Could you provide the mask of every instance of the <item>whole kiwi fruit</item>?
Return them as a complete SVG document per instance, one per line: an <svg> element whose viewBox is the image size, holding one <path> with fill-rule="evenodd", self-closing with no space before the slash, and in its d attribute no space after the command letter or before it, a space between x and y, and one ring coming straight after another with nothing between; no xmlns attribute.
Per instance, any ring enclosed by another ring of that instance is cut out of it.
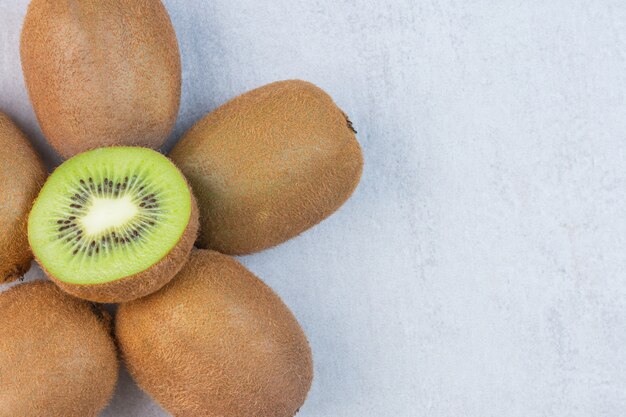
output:
<svg viewBox="0 0 626 417"><path fill-rule="evenodd" d="M309 82L293 80L273 83L239 96L208 115L191 128L169 155L187 177L198 199L200 211L201 229L198 245L228 254L248 254L276 245L299 234L329 216L347 200L357 186L362 172L363 158L351 122L324 91Z"/></svg>
<svg viewBox="0 0 626 417"><path fill-rule="evenodd" d="M28 270L33 256L29 247L27 236L27 218L33 202L46 178L46 171L40 158L26 137L14 123L4 114L0 112L0 141L2 145L0 149L0 186L3 190L0 201L0 283L9 282L19 278Z"/></svg>
<svg viewBox="0 0 626 417"><path fill-rule="evenodd" d="M118 373L118 363L116 350L111 333L111 323L107 314L91 304L74 298L64 293L51 282L37 281L16 286L0 294L0 383L0 417L96 417L107 404L113 395Z"/></svg>
<svg viewBox="0 0 626 417"><path fill-rule="evenodd" d="M212 251L194 250L189 262L173 280L161 290L146 297L121 305L116 318L116 335L122 354L131 373L141 387L167 410L177 417L292 417L304 402L312 381L312 356L306 337L294 316L274 292L233 258Z"/></svg>
<svg viewBox="0 0 626 417"><path fill-rule="evenodd" d="M48 276L63 289L71 294L91 301L112 303L128 301L154 292L171 280L186 262L197 236L198 212L194 197L183 175L172 162L159 152L142 147L106 147L85 152L68 159L50 175L33 205L28 222L28 238L35 257Z"/></svg>
<svg viewBox="0 0 626 417"><path fill-rule="evenodd" d="M172 130L179 108L181 85L181 62L175 33L166 10L160 0L32 0L27 11L21 35L21 58L25 81L37 118L45 135L53 147L65 158L96 147L119 145L132 145L159 148Z"/></svg>

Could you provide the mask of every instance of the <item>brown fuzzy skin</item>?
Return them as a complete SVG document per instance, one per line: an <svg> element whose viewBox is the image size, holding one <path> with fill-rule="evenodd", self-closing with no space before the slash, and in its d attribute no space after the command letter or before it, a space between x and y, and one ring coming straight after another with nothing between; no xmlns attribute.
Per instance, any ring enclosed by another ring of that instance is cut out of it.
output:
<svg viewBox="0 0 626 417"><path fill-rule="evenodd" d="M318 223L338 209L349 197L357 186L362 173L363 157L350 122L327 94L313 84L298 80L273 83L240 96L212 112L194 126L169 155L188 178L198 199L201 212L201 234L198 243L201 247L214 249L226 254L246 254L262 250L286 241Z"/></svg>
<svg viewBox="0 0 626 417"><path fill-rule="evenodd" d="M27 240L27 220L32 204L43 184L47 175L45 168L40 158L26 137L14 123L4 114L0 112L0 178L0 188L2 192L0 203L0 284L13 281L21 277L29 268L33 257Z"/></svg>
<svg viewBox="0 0 626 417"><path fill-rule="evenodd" d="M121 279L102 284L88 285L81 285L63 282L57 279L46 271L44 265L40 265L48 277L66 292L82 299L102 303L116 303L127 302L150 294L160 289L171 280L172 280L185 264L188 258L198 234L199 220L198 209L196 201L192 193L192 209L188 226L178 242L168 254L150 268L134 275Z"/></svg>
<svg viewBox="0 0 626 417"><path fill-rule="evenodd" d="M194 250L189 262L176 278L160 291L145 298L121 305L116 318L116 334L120 348L131 373L142 388L154 397L164 408L177 417L293 417L304 402L311 385L313 373L311 352L306 337L293 314L273 291L233 258L212 251Z"/></svg>
<svg viewBox="0 0 626 417"><path fill-rule="evenodd" d="M51 144L62 156L68 158L76 154L93 148L115 145L134 145L158 149L164 142L173 128L179 108L181 88L181 62L175 33L166 9L159 0L33 0L29 5L21 35L21 61L27 88L41 128Z"/></svg>
<svg viewBox="0 0 626 417"><path fill-rule="evenodd" d="M91 304L66 295L51 282L40 281L20 285L0 294L0 396L0 417L96 417L109 402L113 394L118 374L117 352L105 318L95 314Z"/></svg>

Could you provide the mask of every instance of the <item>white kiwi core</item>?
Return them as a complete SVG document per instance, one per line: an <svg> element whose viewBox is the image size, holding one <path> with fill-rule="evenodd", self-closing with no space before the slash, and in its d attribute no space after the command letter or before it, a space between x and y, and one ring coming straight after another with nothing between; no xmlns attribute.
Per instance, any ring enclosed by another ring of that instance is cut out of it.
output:
<svg viewBox="0 0 626 417"><path fill-rule="evenodd" d="M122 227L130 222L138 214L138 209L132 200L131 196L128 195L118 199L106 198L93 198L91 206L87 210L87 214L81 220L87 234L90 235L98 235L112 228L117 228Z"/></svg>

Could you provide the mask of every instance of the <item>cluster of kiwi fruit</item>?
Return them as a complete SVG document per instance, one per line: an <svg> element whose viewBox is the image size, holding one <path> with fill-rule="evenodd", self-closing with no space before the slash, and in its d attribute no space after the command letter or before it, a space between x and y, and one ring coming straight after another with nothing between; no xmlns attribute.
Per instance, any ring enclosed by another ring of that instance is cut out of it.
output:
<svg viewBox="0 0 626 417"><path fill-rule="evenodd" d="M277 82L241 95L206 116L188 131L167 157L157 151L171 132L178 113L181 87L181 63L175 32L161 0L31 0L22 30L21 57L26 86L43 134L65 160L50 176L26 137L7 116L0 114L0 182L5 190L0 210L0 282L11 282L23 276L34 256L50 280L17 285L0 294L0 417L96 417L112 397L118 374L118 354L139 385L175 417L291 417L298 412L310 389L313 373L311 349L304 333L291 311L270 288L230 256L253 253L282 243L322 221L346 201L359 183L363 161L352 123L327 94L313 84L297 80ZM114 320L98 303L120 303Z"/></svg>

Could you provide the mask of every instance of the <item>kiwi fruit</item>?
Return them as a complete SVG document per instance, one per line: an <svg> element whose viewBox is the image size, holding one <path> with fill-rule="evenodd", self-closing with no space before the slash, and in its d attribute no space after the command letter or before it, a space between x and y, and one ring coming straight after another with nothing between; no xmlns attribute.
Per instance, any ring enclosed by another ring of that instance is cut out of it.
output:
<svg viewBox="0 0 626 417"><path fill-rule="evenodd" d="M161 290L144 298L121 305L116 316L115 332L122 355L131 373L140 386L167 410L177 417L293 417L304 402L311 385L313 373L311 351L304 333L290 310L272 290L233 258L213 251L193 250L189 261L176 278Z"/></svg>
<svg viewBox="0 0 626 417"><path fill-rule="evenodd" d="M173 149L170 156L187 177L198 199L202 229L197 245L229 254L247 254L268 248L294 237L329 216L347 200L357 186L362 172L363 158L352 124L326 93L314 85L303 81L294 80L273 83L239 96L208 115L196 124Z"/></svg>
<svg viewBox="0 0 626 417"><path fill-rule="evenodd" d="M0 141L2 145L0 149L0 182L3 191L0 197L0 259L0 283L9 282L19 278L29 269L32 257L27 238L27 218L33 202L46 178L46 171L40 158L26 137L14 123L4 114L0 112Z"/></svg>
<svg viewBox="0 0 626 417"><path fill-rule="evenodd" d="M173 128L179 107L181 88L181 64L177 39L166 9L160 0L32 0L28 8L21 35L21 59L26 86L41 128L53 147L65 158L96 147L131 145L160 148Z"/></svg>
<svg viewBox="0 0 626 417"><path fill-rule="evenodd" d="M111 321L107 314L90 303L72 297L64 293L49 281L38 281L16 286L0 294L0 396L0 417L96 417L107 404L113 395L118 373L118 358L111 332Z"/></svg>
<svg viewBox="0 0 626 417"><path fill-rule="evenodd" d="M112 303L132 300L155 291L163 286L180 270L187 259L197 235L198 214L194 197L183 175L165 156L151 149L134 147L108 147L85 152L66 161L51 174L34 203L28 222L29 241L36 259L49 277L68 293L91 301Z"/></svg>

